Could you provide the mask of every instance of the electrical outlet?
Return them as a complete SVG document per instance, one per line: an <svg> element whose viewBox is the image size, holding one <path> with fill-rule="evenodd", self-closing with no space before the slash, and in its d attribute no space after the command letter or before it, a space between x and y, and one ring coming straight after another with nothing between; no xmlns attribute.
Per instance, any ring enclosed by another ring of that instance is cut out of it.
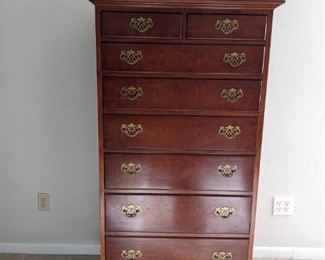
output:
<svg viewBox="0 0 325 260"><path fill-rule="evenodd" d="M275 195L273 202L273 215L276 216L286 216L293 215L294 211L294 199L296 198L292 197L276 196Z"/></svg>
<svg viewBox="0 0 325 260"><path fill-rule="evenodd" d="M50 194L48 193L38 193L38 210L41 211L49 211L50 207Z"/></svg>

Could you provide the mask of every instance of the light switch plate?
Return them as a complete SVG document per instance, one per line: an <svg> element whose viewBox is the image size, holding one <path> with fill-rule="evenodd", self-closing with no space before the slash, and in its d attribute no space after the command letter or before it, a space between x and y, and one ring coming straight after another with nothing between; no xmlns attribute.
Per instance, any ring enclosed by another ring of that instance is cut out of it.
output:
<svg viewBox="0 0 325 260"><path fill-rule="evenodd" d="M294 203L295 199L294 197L280 196L274 196L273 203L273 215L276 216L288 216L293 215L294 211Z"/></svg>
<svg viewBox="0 0 325 260"><path fill-rule="evenodd" d="M41 211L49 211L50 207L50 194L48 193L38 193L38 210Z"/></svg>

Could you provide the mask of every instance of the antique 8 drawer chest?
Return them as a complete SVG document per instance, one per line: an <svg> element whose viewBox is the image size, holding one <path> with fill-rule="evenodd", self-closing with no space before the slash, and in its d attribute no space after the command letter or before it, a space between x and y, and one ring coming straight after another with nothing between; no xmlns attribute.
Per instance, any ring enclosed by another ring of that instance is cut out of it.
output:
<svg viewBox="0 0 325 260"><path fill-rule="evenodd" d="M255 216L264 111L273 10L284 2L280 0L92 0L96 7L100 164L100 207L101 260L184 260L228 260L232 259L243 260L252 259Z"/></svg>

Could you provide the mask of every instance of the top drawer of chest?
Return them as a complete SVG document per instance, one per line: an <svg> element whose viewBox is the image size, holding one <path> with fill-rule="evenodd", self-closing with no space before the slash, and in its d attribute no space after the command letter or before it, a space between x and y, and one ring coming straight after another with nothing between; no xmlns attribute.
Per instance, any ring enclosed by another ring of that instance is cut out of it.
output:
<svg viewBox="0 0 325 260"><path fill-rule="evenodd" d="M144 13L122 12L102 12L101 17L101 33L103 37L122 38L128 37L135 38L150 38L179 39L181 38L182 24L182 15L179 13Z"/></svg>
<svg viewBox="0 0 325 260"><path fill-rule="evenodd" d="M266 16L260 15L256 16L252 15L241 15L203 14L189 14L187 20L187 39L211 39L234 40L265 40L266 34L266 23L267 21Z"/></svg>
<svg viewBox="0 0 325 260"><path fill-rule="evenodd" d="M213 40L265 40L266 32L267 16L263 15L235 14L202 14L188 13L186 16L181 13L167 13L145 12L130 12L108 11L103 11L100 16L101 22L101 33L102 37L115 38L122 38L157 39L171 39L176 40L185 37L188 39ZM183 33L183 27L186 27L186 37Z"/></svg>

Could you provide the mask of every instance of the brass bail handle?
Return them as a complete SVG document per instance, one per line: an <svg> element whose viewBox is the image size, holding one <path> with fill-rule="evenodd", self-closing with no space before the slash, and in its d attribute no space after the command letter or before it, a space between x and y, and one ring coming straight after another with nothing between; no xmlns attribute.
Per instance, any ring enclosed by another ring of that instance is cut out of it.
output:
<svg viewBox="0 0 325 260"><path fill-rule="evenodd" d="M136 163L132 162L126 163L128 162L123 162L121 166L121 170L122 172L130 175L134 175L142 171L142 167L141 164Z"/></svg>
<svg viewBox="0 0 325 260"><path fill-rule="evenodd" d="M152 18L147 18L140 16L142 17L134 18L136 17L131 18L130 23L129 21L129 26L134 29L140 33L144 33L148 31L154 27L154 24Z"/></svg>
<svg viewBox="0 0 325 260"><path fill-rule="evenodd" d="M129 137L133 138L137 136L141 133L142 133L143 129L141 124L137 124L132 123L128 124L122 124L121 129L121 133L123 133L127 135Z"/></svg>
<svg viewBox="0 0 325 260"><path fill-rule="evenodd" d="M234 214L235 210L233 207L229 207L225 206L223 207L219 207L215 209L215 215L223 219L228 219Z"/></svg>
<svg viewBox="0 0 325 260"><path fill-rule="evenodd" d="M141 258L142 256L142 254L140 250L128 249L124 250L123 250L121 254L122 259L127 260L136 260Z"/></svg>
<svg viewBox="0 0 325 260"><path fill-rule="evenodd" d="M120 92L120 93L122 97L126 97L129 101L133 101L142 96L143 95L143 91L141 87L137 87L132 85L128 87L123 87Z"/></svg>
<svg viewBox="0 0 325 260"><path fill-rule="evenodd" d="M232 67L235 68L239 67L244 63L247 61L246 55L243 51L242 53L235 52L231 53L226 53L224 56L224 60L223 58L224 63L228 64Z"/></svg>
<svg viewBox="0 0 325 260"><path fill-rule="evenodd" d="M123 49L120 53L120 60L123 61L132 66L133 65L134 65L143 59L143 55L141 51L139 50L129 50L125 51Z"/></svg>
<svg viewBox="0 0 325 260"><path fill-rule="evenodd" d="M229 140L236 138L241 132L241 130L239 126L235 126L230 125L226 126L220 126L218 133L225 138Z"/></svg>
<svg viewBox="0 0 325 260"><path fill-rule="evenodd" d="M130 204L126 206L123 205L122 210L124 214L128 217L136 217L139 212L141 211L141 207L138 205L132 204Z"/></svg>
<svg viewBox="0 0 325 260"><path fill-rule="evenodd" d="M237 165L231 165L227 164L225 165L220 165L218 166L218 170L217 170L220 175L224 177L228 177L228 178L232 177L236 174L237 174L238 169Z"/></svg>
<svg viewBox="0 0 325 260"><path fill-rule="evenodd" d="M228 35L239 29L239 23L237 19L232 20L228 18L222 20L220 19L218 19L215 25L215 29L219 31L222 31L223 34Z"/></svg>
<svg viewBox="0 0 325 260"><path fill-rule="evenodd" d="M230 252L221 251L219 252L214 252L212 256L212 259L215 260L228 260L232 259L232 253Z"/></svg>

